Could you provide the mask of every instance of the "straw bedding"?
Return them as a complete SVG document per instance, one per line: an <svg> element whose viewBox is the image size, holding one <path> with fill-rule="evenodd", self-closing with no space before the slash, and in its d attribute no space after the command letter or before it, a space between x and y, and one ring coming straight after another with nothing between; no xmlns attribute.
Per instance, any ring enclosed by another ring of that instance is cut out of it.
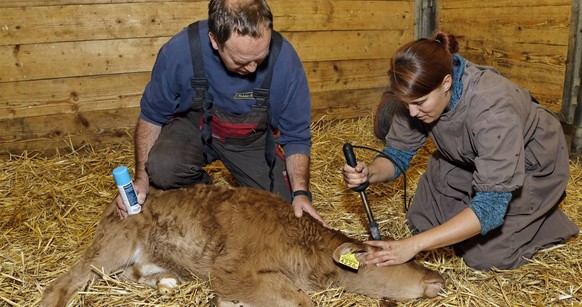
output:
<svg viewBox="0 0 582 307"><path fill-rule="evenodd" d="M103 209L117 194L110 171L120 164L133 168L133 147L129 137L125 144L97 150L88 146L71 150L50 158L34 155L11 156L0 160L0 240L0 306L30 306L37 305L45 286L74 263L91 242L94 229ZM442 273L447 280L446 288L438 298L397 303L402 306L572 306L582 305L582 239L578 236L564 244L538 253L529 263L515 270L482 272L469 268L448 248L422 253L415 259L426 266ZM312 179L311 187L314 197L314 205L330 227L342 230L347 235L361 239L368 238L365 213L358 194L348 189L342 181L340 170L345 161L341 147L345 142L381 149L384 145L373 137L372 119L366 118L328 122L322 121L313 124ZM71 301L72 306L208 306L213 296L206 282L199 279L181 285L174 296L164 296L143 285L118 281L115 274L102 274L102 279L88 282ZM403 178L392 183L369 186L367 196L382 234L400 238L411 235L404 224ZM383 306L387 302L345 292L337 288L331 288L321 292L309 293L317 306ZM582 227L581 161L574 158L571 162L571 178L562 208L578 225ZM415 184L424 169L430 146L414 159L411 169L407 173L407 199L413 195ZM221 163L214 163L207 169L217 185L233 185L232 179ZM359 160L369 161L375 156L373 152L356 148L355 153Z"/></svg>

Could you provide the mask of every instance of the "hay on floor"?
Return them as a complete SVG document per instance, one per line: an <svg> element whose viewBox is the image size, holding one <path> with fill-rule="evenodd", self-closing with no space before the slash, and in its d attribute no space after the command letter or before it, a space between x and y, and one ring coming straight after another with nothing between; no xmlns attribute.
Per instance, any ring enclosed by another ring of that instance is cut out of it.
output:
<svg viewBox="0 0 582 307"><path fill-rule="evenodd" d="M0 228L1 232L0 255L0 306L30 306L37 305L45 286L74 263L91 242L94 228L104 207L114 198L117 192L110 175L113 168L123 164L133 169L133 146L129 139L125 145L98 150L87 147L50 158L23 155L9 157L0 161ZM469 268L448 248L422 253L415 259L426 266L442 273L447 279L446 290L436 299L401 302L401 306L571 306L582 304L582 240L579 235L566 243L538 253L529 263L515 270L483 272ZM342 230L347 235L361 239L367 239L366 217L358 194L348 189L342 181L341 168L345 162L342 150L344 142L381 149L384 145L373 137L371 118L313 123L312 178L311 188L314 196L314 205L330 227ZM170 306L208 306L213 295L205 281L199 280L182 284L174 296L164 296L141 284L119 282L114 273L86 284L73 299L71 306L125 306L129 305ZM403 178L391 183L371 186L366 193L382 234L400 238L411 235L404 224ZM383 302L333 288L310 294L316 306L380 306ZM580 226L582 222L580 181L582 176L582 162L575 159L571 161L571 178L562 208ZM413 195L416 182L423 171L430 148L416 157L407 175L407 199ZM220 163L214 163L207 168L216 184L233 185L232 178ZM359 160L369 161L375 156L374 152L356 148L355 153Z"/></svg>

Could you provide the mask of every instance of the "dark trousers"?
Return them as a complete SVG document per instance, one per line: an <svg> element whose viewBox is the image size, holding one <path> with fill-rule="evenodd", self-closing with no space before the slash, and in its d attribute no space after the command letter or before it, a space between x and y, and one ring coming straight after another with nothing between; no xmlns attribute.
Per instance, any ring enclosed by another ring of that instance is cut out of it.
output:
<svg viewBox="0 0 582 307"><path fill-rule="evenodd" d="M484 235L478 235L456 245L455 250L468 266L478 269L489 269L493 267L500 269L513 269L527 262L526 258L531 258L536 251L562 242L578 233L578 228L559 208L559 204L563 197L567 181L568 167L566 155L564 164L557 164L554 176L537 179L536 173L527 173L524 186L514 192L503 225ZM447 161L437 152L430 158L426 172L419 181L416 193L407 213L408 224L413 233L419 233L444 223L468 207L475 192L472 187L473 170L462 168Z"/></svg>
<svg viewBox="0 0 582 307"><path fill-rule="evenodd" d="M190 112L184 117L177 117L162 127L161 133L150 151L146 167L152 185L162 189L171 189L191 186L198 183L203 183L207 184L211 182L210 178L203 168L213 161L206 161L203 152L203 146L198 125L200 118L199 113ZM212 148L240 186L250 187L269 191L271 183L269 176L269 168L265 155L265 148L266 134L257 140L247 145L238 145L222 143L213 138ZM274 181L273 192L290 201L290 189L286 174L285 160L276 154L275 163L273 171Z"/></svg>

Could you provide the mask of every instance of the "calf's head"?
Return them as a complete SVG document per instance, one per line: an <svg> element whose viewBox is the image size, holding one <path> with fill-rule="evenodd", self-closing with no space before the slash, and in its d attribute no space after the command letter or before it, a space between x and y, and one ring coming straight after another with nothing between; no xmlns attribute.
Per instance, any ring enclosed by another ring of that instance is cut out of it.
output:
<svg viewBox="0 0 582 307"><path fill-rule="evenodd" d="M367 266L363 263L366 253L372 251L373 247L362 244L354 243L345 243L337 247L333 254L333 258L340 265L344 262L341 255L346 255L353 254L359 264L357 269L352 269L346 268L343 280L342 285L347 291L361 293L372 297L385 298L389 298L399 300L404 300L424 297L429 298L435 297L443 288L445 284L445 280L439 273L423 267L412 261L402 264L382 267L374 266Z"/></svg>

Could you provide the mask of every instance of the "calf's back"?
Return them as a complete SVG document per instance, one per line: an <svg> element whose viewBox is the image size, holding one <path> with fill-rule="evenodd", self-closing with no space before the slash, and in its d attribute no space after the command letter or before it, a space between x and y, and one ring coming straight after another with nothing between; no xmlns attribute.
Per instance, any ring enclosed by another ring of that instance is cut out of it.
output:
<svg viewBox="0 0 582 307"><path fill-rule="evenodd" d="M337 249L361 256L371 248L336 231L324 227L308 215L296 219L289 203L271 193L247 188L232 188L202 185L197 185L191 188L165 191L152 189L141 213L121 221L117 216L114 202L106 209L96 230L93 244L73 268L53 282L44 293L43 306L62 306L89 277L92 265L110 272L125 268L134 273L131 278L155 286L168 279L189 280L193 274L201 278L210 278L212 290L217 294L219 307L234 302L239 306L312 305L304 290L322 290L328 287L342 286L351 291L377 297L404 299L436 295L445 282L441 276L412 263L388 267L363 267L356 271L345 267L334 261L333 256Z"/></svg>

